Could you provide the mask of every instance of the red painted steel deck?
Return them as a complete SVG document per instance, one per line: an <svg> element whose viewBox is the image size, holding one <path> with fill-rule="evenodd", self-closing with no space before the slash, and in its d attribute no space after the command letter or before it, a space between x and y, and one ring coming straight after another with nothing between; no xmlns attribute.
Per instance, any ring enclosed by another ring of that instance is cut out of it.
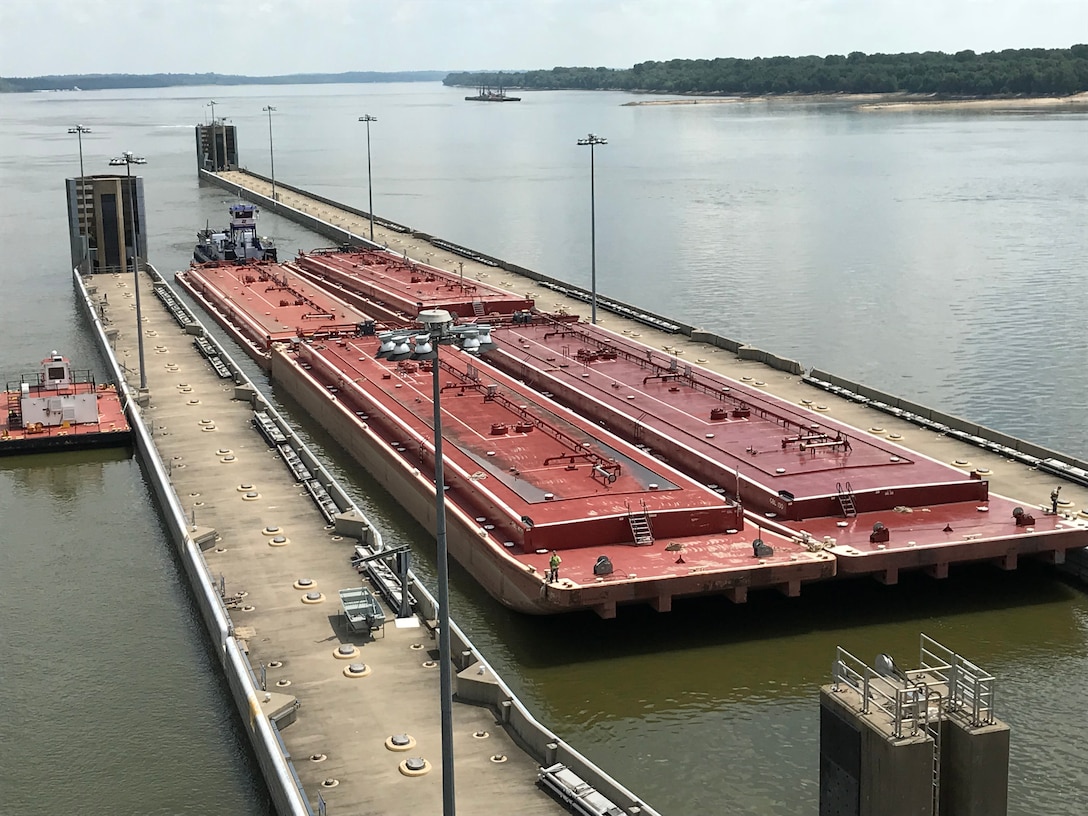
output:
<svg viewBox="0 0 1088 816"><path fill-rule="evenodd" d="M577 547L579 539L633 543L627 514L646 511L654 515L653 525L658 537L680 537L743 528L743 519L737 507L706 487L687 478L642 452L604 434L580 417L554 408L535 394L454 349L443 349L440 375L443 415L443 435L447 465L478 484L480 511L487 510L507 540L524 541L527 549ZM367 414L371 425L387 422L388 430L423 469L433 467L433 457L419 455L433 437L432 374L430 362L390 362L373 358L378 343L348 340L300 350L300 358L332 380L338 399ZM520 520L525 516L532 518L532 528Z"/></svg>
<svg viewBox="0 0 1088 816"><path fill-rule="evenodd" d="M646 601L667 609L673 596L723 591L740 601L749 587L776 585L795 595L802 581L833 577L832 552L843 573L869 573L894 583L900 569L924 568L943 576L951 563L993 559L1011 569L1020 555L1039 554L1058 560L1066 549L1088 545L1088 532L1042 514L1029 525L1016 525L1011 500L989 495L987 482L863 431L604 329L538 315L532 324L492 321L498 349L481 361L444 349L441 375L447 481L451 504L463 518L471 546L496 550L499 576L478 577L493 595L524 611L544 612L589 606L613 615L616 602ZM203 267L178 275L225 326L248 343L329 335L280 354L293 361L278 373L331 396L346 420L334 422L338 434L364 428L414 471L416 482L434 466L430 367L376 360L377 338L354 336L364 321L378 321L377 329L410 325L421 306L510 314L532 303L478 289L465 301L456 277L379 253L306 254L287 265ZM565 553L560 585L545 585L539 603L524 574L543 575L551 549ZM632 517L646 513L653 527L653 545L636 547ZM776 549L773 558L754 559L751 540L760 535ZM600 555L611 559L616 572L604 578L592 569ZM307 328L316 311L345 319ZM739 496L750 513L746 530L743 516L727 497ZM877 522L888 530L887 541L869 539ZM840 496L852 499L858 515L846 514ZM386 479L392 490L409 482ZM516 602L507 591L520 581Z"/></svg>
<svg viewBox="0 0 1088 816"><path fill-rule="evenodd" d="M46 390L32 385L29 392L32 397L61 396L71 394L97 393L98 421L75 423L64 425L33 427L9 427L7 411L0 420L0 455L13 454L26 454L63 448L100 447L126 444L131 436L131 430L115 387L107 384L96 385L90 382L78 382L59 389ZM7 404L11 398L19 399L19 392L5 392Z"/></svg>
<svg viewBox="0 0 1088 816"><path fill-rule="evenodd" d="M763 537L776 553L757 560L751 543L761 532L747 526L738 507L714 491L557 406L464 353L443 348L440 381L442 394L444 454L449 499L486 532L480 544L504 549L507 555L543 575L553 548L563 555L562 575L567 589L582 585L616 585L635 580L655 580L654 598L697 592L668 586L668 580L698 578L705 583L730 571L746 576L729 590L740 601L748 586L781 585L795 595L802 581L834 574L827 558L768 530ZM294 353L307 375L323 383L343 409L390 441L390 446L422 473L434 473L432 379L430 363L392 362L374 359L378 344L371 338L302 345ZM652 526L654 543L636 547L630 517L646 514ZM602 555L612 560L615 572L603 579L592 568Z"/></svg>
<svg viewBox="0 0 1088 816"><path fill-rule="evenodd" d="M841 514L837 486L850 483L859 512L916 503L918 498L985 501L986 485L955 468L929 459L886 440L772 396L751 385L726 378L696 364L662 352L594 326L537 324L505 326L493 332L499 348L492 356L496 364L555 396L578 412L621 431L621 435L639 437L669 461L698 478L722 485L730 495L736 495L739 471L740 494L746 505L788 520Z"/></svg>
<svg viewBox="0 0 1088 816"><path fill-rule="evenodd" d="M626 438L639 439L684 473L723 486L729 495L736 495L740 471L740 495L746 506L758 509L776 529L808 534L817 542L833 541L843 571L878 572L891 581L899 567L933 566L944 570L949 562L1015 557L1015 553L1056 552L1086 544L1085 532L1050 515L1037 515L1034 524L1017 526L1013 514L1016 502L989 494L988 483L947 465L768 394L753 385L738 382L592 325L509 325L492 331L499 348L488 356L507 371ZM846 517L836 488L851 485L858 516ZM869 542L877 522L890 531L888 542Z"/></svg>
<svg viewBox="0 0 1088 816"><path fill-rule="evenodd" d="M1005 569L1014 569L1020 556L1043 554L1052 561L1060 561L1065 550L1088 545L1088 531L1053 515L1026 508L1035 517L1032 524L1018 527L1012 512L1019 505L1007 498L991 495L988 502L932 504L890 511L863 513L855 518L824 518L789 524L794 530L802 530L818 541L834 539L831 550L837 557L840 574L875 574L886 583L895 583L899 570L925 568L938 577L944 577L950 564L990 560L996 561ZM888 528L890 534L887 543L870 542L870 533L877 522Z"/></svg>
<svg viewBox="0 0 1088 816"><path fill-rule="evenodd" d="M516 311L532 309L533 300L471 279L466 281L461 275L382 251L360 250L353 251L300 254L294 263L316 283L340 287L394 311L406 322L412 322L422 309L443 308L456 317L473 318L495 315L510 315Z"/></svg>
<svg viewBox="0 0 1088 816"><path fill-rule="evenodd" d="M369 319L364 313L293 272L287 265L262 262L245 263L222 262L193 265L189 270L177 273L176 278L192 295L217 315L221 322L232 324L251 343L266 352L271 344L296 338L356 333L358 325Z"/></svg>

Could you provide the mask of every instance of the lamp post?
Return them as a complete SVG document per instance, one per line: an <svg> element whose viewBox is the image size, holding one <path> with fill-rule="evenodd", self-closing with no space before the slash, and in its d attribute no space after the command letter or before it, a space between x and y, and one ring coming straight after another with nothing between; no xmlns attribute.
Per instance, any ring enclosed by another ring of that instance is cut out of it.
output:
<svg viewBox="0 0 1088 816"><path fill-rule="evenodd" d="M135 218L135 201L136 195L131 176L131 168L133 164L141 165L146 164L146 159L135 156L131 151L127 151L120 156L109 161L110 166L116 166L125 165L126 171L127 185L129 189L129 217L132 242L134 285L134 293L136 312L138 351L140 375L140 390L144 392L147 388L142 322L139 277L138 247Z"/></svg>
<svg viewBox="0 0 1088 816"><path fill-rule="evenodd" d="M217 149L215 108L216 102L213 100L206 105L211 108L211 137L213 157L213 172L217 173L219 169Z"/></svg>
<svg viewBox="0 0 1088 816"><path fill-rule="evenodd" d="M363 117L359 117L359 122L366 122L367 136L367 158L368 180L368 192L369 202L368 206L370 218L370 241L374 243L374 218L372 188L371 159L370 136L370 122L377 122L377 118L366 113Z"/></svg>
<svg viewBox="0 0 1088 816"><path fill-rule="evenodd" d="M87 267L89 252L89 231L86 221L85 178L82 148L82 135L92 133L89 128L80 124L68 129L68 134L77 134L79 146L80 174L78 201L80 230L84 242L82 246L83 254L81 265L83 273L90 271Z"/></svg>
<svg viewBox="0 0 1088 816"><path fill-rule="evenodd" d="M452 670L450 628L448 560L446 524L444 470L441 419L441 400L439 345L458 345L464 351L474 355L493 347L490 325L476 324L454 326L449 312L440 308L421 311L417 320L425 329L421 332L404 331L384 332L378 336L382 344L378 356L390 359L432 360L433 443L435 452L436 538L438 574L438 615L440 666L440 691L443 816L452 816L456 814L452 713ZM413 336L415 345L413 349L408 345Z"/></svg>
<svg viewBox="0 0 1088 816"><path fill-rule="evenodd" d="M586 138L577 140L578 146L590 146L591 150L591 323L596 324L597 299L596 292L595 240L595 158L594 151L596 145L606 145L608 140L590 132Z"/></svg>
<svg viewBox="0 0 1088 816"><path fill-rule="evenodd" d="M449 263L457 263L459 268L459 287L463 293L464 288L463 265L463 261L449 261Z"/></svg>
<svg viewBox="0 0 1088 816"><path fill-rule="evenodd" d="M270 160L271 170L272 196L272 200L276 202L276 190L274 166L273 136L272 119L272 113L277 111L277 108L272 106L265 106L262 110L268 113L269 129Z"/></svg>

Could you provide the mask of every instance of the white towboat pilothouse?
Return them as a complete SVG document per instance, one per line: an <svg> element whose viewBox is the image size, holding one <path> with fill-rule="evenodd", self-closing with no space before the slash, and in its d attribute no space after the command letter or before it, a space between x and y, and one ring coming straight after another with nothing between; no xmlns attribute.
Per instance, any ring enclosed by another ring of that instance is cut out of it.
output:
<svg viewBox="0 0 1088 816"><path fill-rule="evenodd" d="M277 260L277 250L271 238L258 236L256 232L256 224L259 211L256 205L249 203L238 203L230 206L230 224L226 230L218 231L207 228L197 232L198 242L194 249L194 262L205 263L221 261Z"/></svg>

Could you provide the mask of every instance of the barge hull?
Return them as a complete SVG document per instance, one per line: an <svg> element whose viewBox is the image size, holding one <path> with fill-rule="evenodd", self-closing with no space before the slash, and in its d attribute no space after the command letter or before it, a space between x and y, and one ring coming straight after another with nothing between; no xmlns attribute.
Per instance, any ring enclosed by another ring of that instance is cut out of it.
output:
<svg viewBox="0 0 1088 816"><path fill-rule="evenodd" d="M686 575L650 576L639 579L638 573L620 569L615 578L583 585L565 579L552 583L545 581L543 555L539 569L506 555L495 542L490 542L486 531L452 502L447 502L447 533L450 554L497 600L516 611L531 614L553 614L590 608L603 617L613 617L619 604L647 603L661 611L669 611L673 598L722 593L739 602L746 600L748 588L776 587L789 596L798 594L802 583L830 578L835 574L835 560L826 553L800 554L772 565L750 557L740 564L716 570L693 570ZM271 377L344 446L344 450L369 471L422 526L435 530L434 480L413 467L313 377L301 368L287 351L274 346L271 357ZM609 549L637 558L643 548L625 547Z"/></svg>

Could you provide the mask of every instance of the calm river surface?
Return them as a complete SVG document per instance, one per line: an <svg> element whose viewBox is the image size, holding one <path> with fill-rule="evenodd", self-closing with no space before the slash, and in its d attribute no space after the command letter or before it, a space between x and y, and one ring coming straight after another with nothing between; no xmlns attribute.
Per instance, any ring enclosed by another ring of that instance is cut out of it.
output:
<svg viewBox="0 0 1088 816"><path fill-rule="evenodd" d="M610 141L595 151L598 292L1087 458L1088 347L1082 296L1088 247L1088 116L1076 113L857 112L844 106L786 103L624 107L633 97L610 93L525 93L521 104L472 105L460 90L428 85L202 88L0 96L0 375L13 380L55 347L85 367L101 366L71 290L63 180L80 172L75 123L92 128L82 145L87 173L106 173L108 159L127 149L144 156L151 258L163 272L187 266L196 228L224 223L228 196L196 181L193 124L207 118L209 100L239 128L243 166L269 173L268 122L261 106L273 104L276 178L364 208L367 200L364 113L370 113L376 213L576 284L589 284L589 155L574 142L592 130ZM976 661L999 677L998 714L1013 726L1011 813L1080 816L1088 799L1079 725L1085 718L1081 686L1088 673L1088 597L1029 564L1011 575L984 568L960 571L943 583L908 577L896 588L863 583L807 589L800 600L757 594L743 607L712 598L681 604L667 616L632 608L612 622L581 615L557 620L525 619L500 608L455 567L452 613L540 718L669 816L701 812L764 814L816 813L818 773L818 686L827 681L837 644L866 659L886 650L912 666L922 631ZM0 813L264 814L269 806L139 468L121 453L95 453L0 460L0 682L8 706L0 727ZM412 541L427 574L428 537L320 432L295 416L391 541ZM261 223L287 257L322 240L267 214Z"/></svg>

